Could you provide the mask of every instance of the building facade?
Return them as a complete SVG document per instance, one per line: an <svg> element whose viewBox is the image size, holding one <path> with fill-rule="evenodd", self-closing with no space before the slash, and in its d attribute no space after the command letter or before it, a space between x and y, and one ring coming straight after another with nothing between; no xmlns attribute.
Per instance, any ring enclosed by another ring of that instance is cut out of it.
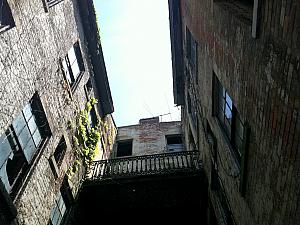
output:
<svg viewBox="0 0 300 225"><path fill-rule="evenodd" d="M111 114L114 110L104 62L93 2L85 0L0 0L0 94L0 135L0 224L17 224L21 225L46 224L58 225L63 222L71 211L73 203L85 173L85 169L94 158L101 157L108 157L112 149L112 143L108 144L108 140L113 140L116 132L116 128Z"/></svg>
<svg viewBox="0 0 300 225"><path fill-rule="evenodd" d="M299 116L300 98L300 77L299 70L300 42L299 27L300 5L298 1L268 1L252 0L236 1L206 0L202 1L192 0L169 0L174 90L175 103L182 106L182 115L183 129L187 142L186 146L199 149L209 184L209 224L239 224L243 225L266 224L300 224L299 184L300 154L299 150L300 128Z"/></svg>
<svg viewBox="0 0 300 225"><path fill-rule="evenodd" d="M177 152L185 150L183 147L182 130L180 121L164 122L160 122L158 117L154 117L152 118L140 119L139 124L120 127L119 126L112 156L113 157L137 156L146 155L166 153Z"/></svg>

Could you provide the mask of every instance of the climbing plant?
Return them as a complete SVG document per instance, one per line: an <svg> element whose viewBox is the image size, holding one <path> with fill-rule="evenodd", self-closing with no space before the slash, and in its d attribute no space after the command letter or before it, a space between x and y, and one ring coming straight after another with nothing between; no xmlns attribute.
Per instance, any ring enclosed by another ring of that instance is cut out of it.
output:
<svg viewBox="0 0 300 225"><path fill-rule="evenodd" d="M100 141L101 133L100 129L101 121L100 116L96 113L97 120L95 124L91 125L89 119L89 115L94 105L98 102L96 98L91 98L86 104L84 109L80 110L78 114L75 119L75 123L69 122L69 126L73 131L74 135L73 140L75 151L75 160L72 166L68 169L67 174L70 179L79 169L82 162L86 166L90 165L94 159L97 153L98 147Z"/></svg>

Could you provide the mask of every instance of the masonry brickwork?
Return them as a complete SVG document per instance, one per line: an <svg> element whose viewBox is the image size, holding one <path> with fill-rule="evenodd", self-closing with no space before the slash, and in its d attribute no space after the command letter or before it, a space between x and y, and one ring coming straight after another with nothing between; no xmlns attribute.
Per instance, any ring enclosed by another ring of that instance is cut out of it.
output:
<svg viewBox="0 0 300 225"><path fill-rule="evenodd" d="M223 184L226 195L236 224L248 225L253 224L298 224L300 220L299 185L300 153L299 149L300 131L300 75L299 71L300 65L300 3L296 1L254 1L253 11L257 5L257 15L256 38L252 37L254 17L251 10L250 17L245 14L241 7L236 8L236 5L242 6L241 1L204 1L190 0L179 1L182 26L183 63L187 66L186 33L187 27L197 43L197 72L189 83L185 77L185 103L183 111L183 119L185 135L190 132L203 157L203 162L208 177L211 176L212 167L216 167L218 175ZM239 190L241 175L241 169L233 156L232 150L221 129L218 121L213 112L213 72L216 75L223 87L227 90L233 101L234 105L250 127L249 143L245 167L243 172L245 177L245 190L244 197ZM217 151L217 160L214 164L212 147L207 138L207 130L209 126L216 139ZM187 111L187 96L189 92L193 102L192 106L197 115L198 122L192 122L192 115Z"/></svg>
<svg viewBox="0 0 300 225"><path fill-rule="evenodd" d="M118 143L125 141L132 140L132 156L148 155L155 154L166 153L171 152L167 148L167 141L166 136L179 136L181 139L182 133L181 121L159 122L159 117L155 117L153 118L141 119L139 124L119 127L114 148L114 152L113 156L116 156L117 152Z"/></svg>

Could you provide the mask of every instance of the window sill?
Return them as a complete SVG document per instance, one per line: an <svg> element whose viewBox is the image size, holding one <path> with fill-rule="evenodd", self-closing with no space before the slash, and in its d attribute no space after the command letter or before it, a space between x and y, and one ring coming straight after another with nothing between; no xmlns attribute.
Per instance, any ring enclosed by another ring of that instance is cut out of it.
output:
<svg viewBox="0 0 300 225"><path fill-rule="evenodd" d="M213 3L217 5L221 8L227 11L236 18L240 21L249 26L253 25L252 24L253 16L253 5L241 2L237 0L233 0L229 1L219 0L220 1L216 1Z"/></svg>
<svg viewBox="0 0 300 225"><path fill-rule="evenodd" d="M10 25L0 25L0 34L5 32L14 27Z"/></svg>

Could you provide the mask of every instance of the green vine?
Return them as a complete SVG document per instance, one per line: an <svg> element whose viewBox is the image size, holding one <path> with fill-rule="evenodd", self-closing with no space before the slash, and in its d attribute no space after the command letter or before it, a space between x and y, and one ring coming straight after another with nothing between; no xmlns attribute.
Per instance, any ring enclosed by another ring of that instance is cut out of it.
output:
<svg viewBox="0 0 300 225"><path fill-rule="evenodd" d="M97 120L95 125L91 126L89 120L89 114L93 107L98 101L94 98L91 98L86 104L84 109L79 112L75 119L75 126L70 126L74 131L73 141L75 148L75 157L76 159L73 164L68 170L67 174L70 180L74 174L78 171L81 165L81 162L83 162L85 166L89 166L94 159L98 149L98 145L100 141L101 134L100 129L101 120L98 114L96 112Z"/></svg>

